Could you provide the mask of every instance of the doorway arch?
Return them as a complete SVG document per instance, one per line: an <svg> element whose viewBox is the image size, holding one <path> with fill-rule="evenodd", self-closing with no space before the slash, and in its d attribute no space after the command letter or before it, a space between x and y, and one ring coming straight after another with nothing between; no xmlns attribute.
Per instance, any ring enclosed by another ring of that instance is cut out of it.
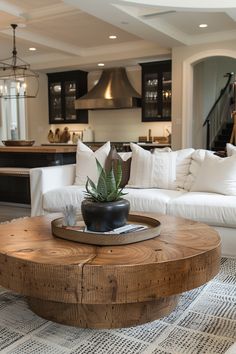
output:
<svg viewBox="0 0 236 354"><path fill-rule="evenodd" d="M203 51L195 54L184 61L183 62L183 80L182 103L182 148L187 148L192 147L193 139L193 133L192 129L193 123L193 81L194 65L203 60L211 57L220 56L232 58L236 59L236 51L223 49L215 49L213 50Z"/></svg>

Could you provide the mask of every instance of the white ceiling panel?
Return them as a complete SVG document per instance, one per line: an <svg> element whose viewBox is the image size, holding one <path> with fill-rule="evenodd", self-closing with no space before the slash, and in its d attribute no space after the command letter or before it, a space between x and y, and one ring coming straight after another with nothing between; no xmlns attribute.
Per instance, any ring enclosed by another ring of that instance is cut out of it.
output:
<svg viewBox="0 0 236 354"><path fill-rule="evenodd" d="M104 62L107 67L117 63L128 64L132 63L136 64L142 60L155 60L164 55L171 55L171 48L181 45L190 45L236 39L236 1L230 9L224 6L225 2L214 0L221 6L204 9L199 7L200 3L188 0L184 2L168 0L133 0L129 1L121 0L5 0L0 2L0 58L10 57L12 49L12 31L10 23L24 24L24 28L18 27L16 31L16 39L18 55L41 70L55 70L84 67L97 68L97 62ZM199 23L207 23L209 27L202 29L198 28ZM36 52L29 52L29 46L38 48ZM117 39L113 40L109 39L109 35L116 35Z"/></svg>
<svg viewBox="0 0 236 354"><path fill-rule="evenodd" d="M163 15L166 21L180 30L190 35L206 34L209 33L232 30L236 30L236 22L226 14L221 12L215 13L191 12L177 12L175 13ZM199 28L198 24L204 24L208 24L208 28ZM156 22L158 19L156 16Z"/></svg>
<svg viewBox="0 0 236 354"><path fill-rule="evenodd" d="M28 11L34 9L38 9L43 7L61 3L63 3L63 1L59 0L10 0L7 2L18 7L20 7L25 10Z"/></svg>
<svg viewBox="0 0 236 354"><path fill-rule="evenodd" d="M42 20L41 22L31 23L27 26L28 29L45 36L48 36L52 38L60 38L61 41L84 48L101 46L114 44L114 40L108 39L109 35L117 35L116 44L124 42L140 40L140 38L128 32L122 30L95 17L85 13L80 12L73 15L69 15L65 17L62 17L56 21L50 19Z"/></svg>

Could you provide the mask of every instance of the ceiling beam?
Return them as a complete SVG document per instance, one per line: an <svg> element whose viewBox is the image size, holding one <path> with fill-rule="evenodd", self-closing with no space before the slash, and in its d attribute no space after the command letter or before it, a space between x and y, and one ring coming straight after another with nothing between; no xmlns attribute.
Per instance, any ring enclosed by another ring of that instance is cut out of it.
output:
<svg viewBox="0 0 236 354"><path fill-rule="evenodd" d="M23 8L10 4L8 1L2 0L0 2L0 11L2 11L11 15L18 17L22 17L22 13L24 12L24 9L21 9Z"/></svg>
<svg viewBox="0 0 236 354"><path fill-rule="evenodd" d="M94 52L91 50L86 54L89 54L85 56L70 58L63 59L55 57L53 61L41 61L37 63L34 63L34 69L37 70L47 71L51 69L57 69L59 70L63 68L67 70L68 69L75 69L82 68L92 70L97 67L97 62L103 62L107 65L115 66L117 62L123 63L127 61L131 61L136 64L151 58L154 58L151 60L157 60L157 58L170 58L171 54L170 50L161 48L158 47L154 44L149 43L149 47L147 43L143 46L138 46L134 48L131 46L123 52L119 45L119 50L109 50L109 46L100 53Z"/></svg>
<svg viewBox="0 0 236 354"><path fill-rule="evenodd" d="M170 38L182 44L187 45L191 44L191 37L174 26L166 22L163 17L153 18L143 17L145 16L139 16L139 12L135 8L117 5L115 3L113 6L128 14L129 16L134 18L139 22L152 29L156 32L157 31ZM158 43L158 36L156 40Z"/></svg>

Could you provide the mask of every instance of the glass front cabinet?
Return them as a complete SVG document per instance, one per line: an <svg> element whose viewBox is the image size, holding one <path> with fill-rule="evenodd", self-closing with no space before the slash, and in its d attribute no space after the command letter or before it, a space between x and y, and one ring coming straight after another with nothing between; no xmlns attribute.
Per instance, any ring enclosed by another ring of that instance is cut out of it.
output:
<svg viewBox="0 0 236 354"><path fill-rule="evenodd" d="M171 60L167 61L161 61L157 62L145 63L140 64L142 68L142 122L165 121L171 121Z"/></svg>
<svg viewBox="0 0 236 354"><path fill-rule="evenodd" d="M48 85L49 107L49 124L72 123L88 123L88 110L75 110L74 103L75 100L80 97L87 93L87 72L76 70L78 71L73 71L54 73L47 74L48 76Z"/></svg>

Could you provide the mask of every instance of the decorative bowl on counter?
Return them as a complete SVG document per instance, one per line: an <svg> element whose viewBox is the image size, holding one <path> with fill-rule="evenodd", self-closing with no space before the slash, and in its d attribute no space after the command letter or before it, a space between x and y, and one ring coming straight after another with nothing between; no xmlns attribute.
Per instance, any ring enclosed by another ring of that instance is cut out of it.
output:
<svg viewBox="0 0 236 354"><path fill-rule="evenodd" d="M2 143L6 146L31 146L36 142L33 140L3 140Z"/></svg>

